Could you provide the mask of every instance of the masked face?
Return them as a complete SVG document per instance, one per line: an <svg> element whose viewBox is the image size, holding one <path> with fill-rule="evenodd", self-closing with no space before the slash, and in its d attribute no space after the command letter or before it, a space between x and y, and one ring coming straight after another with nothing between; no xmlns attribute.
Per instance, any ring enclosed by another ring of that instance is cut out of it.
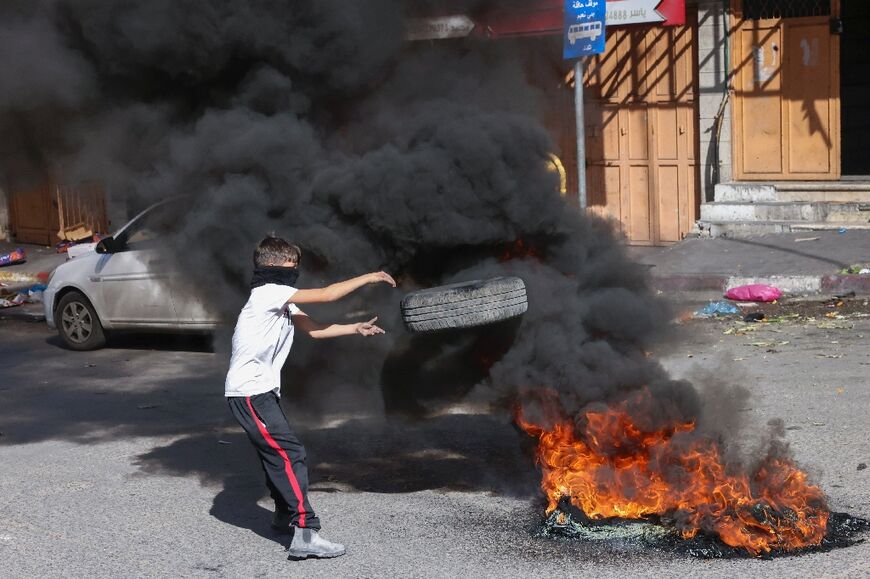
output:
<svg viewBox="0 0 870 579"><path fill-rule="evenodd" d="M295 287L299 276L298 266L268 266L255 268L251 283L251 289L268 284L274 284Z"/></svg>

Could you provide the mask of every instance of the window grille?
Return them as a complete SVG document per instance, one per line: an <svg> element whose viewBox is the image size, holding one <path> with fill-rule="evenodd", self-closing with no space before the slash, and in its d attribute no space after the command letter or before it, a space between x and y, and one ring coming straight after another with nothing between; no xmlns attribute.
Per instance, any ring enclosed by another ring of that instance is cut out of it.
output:
<svg viewBox="0 0 870 579"><path fill-rule="evenodd" d="M743 0L743 17L750 20L769 19L794 18L820 16L827 16L831 14L831 0Z"/></svg>

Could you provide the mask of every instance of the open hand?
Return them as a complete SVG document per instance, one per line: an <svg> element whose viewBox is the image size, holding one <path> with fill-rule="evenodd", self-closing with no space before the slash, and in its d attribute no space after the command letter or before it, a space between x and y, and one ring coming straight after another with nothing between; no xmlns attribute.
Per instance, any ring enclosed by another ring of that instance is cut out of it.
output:
<svg viewBox="0 0 870 579"><path fill-rule="evenodd" d="M392 287L396 287L396 282L388 273L381 271L379 272L374 272L369 274L370 278L370 283L378 283L383 282L388 284Z"/></svg>
<svg viewBox="0 0 870 579"><path fill-rule="evenodd" d="M378 318L376 317L369 321L356 324L356 332L364 336L371 336L379 334L385 334L385 330L374 324Z"/></svg>

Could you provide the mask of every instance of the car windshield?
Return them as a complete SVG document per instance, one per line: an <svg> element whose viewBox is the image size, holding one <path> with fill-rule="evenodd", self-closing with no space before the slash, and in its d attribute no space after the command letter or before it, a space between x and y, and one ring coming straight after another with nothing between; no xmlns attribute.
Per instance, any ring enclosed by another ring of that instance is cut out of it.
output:
<svg viewBox="0 0 870 579"><path fill-rule="evenodd" d="M115 240L126 250L151 248L157 246L160 238L171 234L178 230L180 210L180 202L168 202L155 207L131 223Z"/></svg>

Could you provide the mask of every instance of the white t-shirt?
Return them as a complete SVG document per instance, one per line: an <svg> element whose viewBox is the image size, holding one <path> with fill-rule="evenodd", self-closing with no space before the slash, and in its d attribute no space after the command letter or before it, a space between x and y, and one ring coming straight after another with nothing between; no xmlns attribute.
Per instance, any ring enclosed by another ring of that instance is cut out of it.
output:
<svg viewBox="0 0 870 579"><path fill-rule="evenodd" d="M232 342L232 353L229 370L225 382L225 396L251 396L274 390L280 397L280 372L292 345L294 334L294 329L290 316L301 311L293 304L288 304L288 300L296 293L297 289L286 285L268 284L253 289L247 302L241 311L235 329Z"/></svg>

